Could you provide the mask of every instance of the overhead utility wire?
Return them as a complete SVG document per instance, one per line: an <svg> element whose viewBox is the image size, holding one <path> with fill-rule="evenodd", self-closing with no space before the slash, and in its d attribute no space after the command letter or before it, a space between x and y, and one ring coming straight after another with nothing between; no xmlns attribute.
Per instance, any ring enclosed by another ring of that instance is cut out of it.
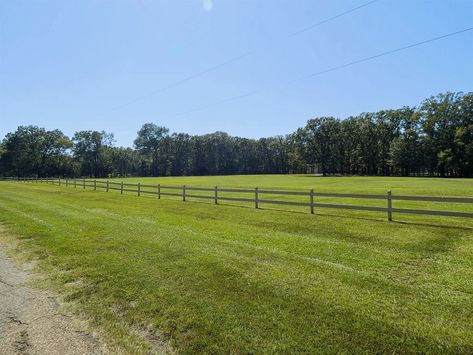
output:
<svg viewBox="0 0 473 355"><path fill-rule="evenodd" d="M161 88L152 91L144 95L112 108L112 110L117 110L143 100L143 99L168 90L181 85L192 80L203 76L251 55L256 53L261 50L251 50L253 51L248 51L209 68L188 76ZM289 38L296 36L320 26L324 24L356 11L367 6L379 1L381 0L372 0L363 4L313 24L289 34Z"/></svg>
<svg viewBox="0 0 473 355"><path fill-rule="evenodd" d="M415 47L436 41L449 37L473 30L473 26L465 29L443 35L419 42L401 47L396 49L384 52L371 56L367 57L344 64L340 65L317 72L308 75L297 79L290 82L290 83L299 81L330 72L347 67L371 60L399 52Z"/></svg>
<svg viewBox="0 0 473 355"><path fill-rule="evenodd" d="M360 9L370 5L380 0L372 0L361 5L348 10L339 14L335 15L331 17L314 24L310 25L306 27L296 31L290 34L289 37L292 37L308 31L320 26L331 21L346 15L356 11Z"/></svg>
<svg viewBox="0 0 473 355"><path fill-rule="evenodd" d="M465 29L453 32L443 35L419 42L404 46L399 48L363 58L317 72L292 80L285 84L290 84L314 77L323 74L331 72L375 59L409 49L446 38L467 32L473 30L473 26ZM226 98L206 105L202 107L197 108L171 116L171 118L185 115L219 105L223 103L229 102L248 97L264 91L265 90L254 90L249 92L242 94Z"/></svg>

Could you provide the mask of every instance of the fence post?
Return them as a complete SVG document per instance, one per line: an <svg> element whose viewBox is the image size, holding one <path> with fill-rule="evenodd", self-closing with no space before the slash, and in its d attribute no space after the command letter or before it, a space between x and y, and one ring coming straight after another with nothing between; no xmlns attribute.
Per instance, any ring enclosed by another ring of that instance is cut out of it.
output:
<svg viewBox="0 0 473 355"><path fill-rule="evenodd" d="M141 186L139 182L138 181L137 188L137 195L140 196L141 192Z"/></svg>
<svg viewBox="0 0 473 355"><path fill-rule="evenodd" d="M313 214L314 214L314 189L311 189L310 192L310 213Z"/></svg>
<svg viewBox="0 0 473 355"><path fill-rule="evenodd" d="M94 179L94 191L96 191L97 186L96 179Z"/></svg>
<svg viewBox="0 0 473 355"><path fill-rule="evenodd" d="M256 187L255 190L255 208L258 209L259 207L259 198L258 187Z"/></svg>
<svg viewBox="0 0 473 355"><path fill-rule="evenodd" d="M85 177L83 180L83 189L85 189L86 188L85 183Z"/></svg>
<svg viewBox="0 0 473 355"><path fill-rule="evenodd" d="M66 177L66 187L68 187L68 179Z"/></svg>
<svg viewBox="0 0 473 355"><path fill-rule="evenodd" d="M217 204L218 204L218 188L219 187L215 186L214 191L214 203Z"/></svg>
<svg viewBox="0 0 473 355"><path fill-rule="evenodd" d="M186 201L186 185L183 185L183 201Z"/></svg>
<svg viewBox="0 0 473 355"><path fill-rule="evenodd" d="M161 199L161 186L162 185L158 184L158 199Z"/></svg>
<svg viewBox="0 0 473 355"><path fill-rule="evenodd" d="M391 191L388 191L387 197L388 207L388 221L392 221L392 195Z"/></svg>
<svg viewBox="0 0 473 355"><path fill-rule="evenodd" d="M106 192L109 192L109 180L107 180L106 185Z"/></svg>
<svg viewBox="0 0 473 355"><path fill-rule="evenodd" d="M121 194L123 194L123 181L121 181Z"/></svg>
<svg viewBox="0 0 473 355"><path fill-rule="evenodd" d="M77 181L78 180L74 179L74 188L77 188Z"/></svg>
<svg viewBox="0 0 473 355"><path fill-rule="evenodd" d="M58 186L61 186L61 178L58 178Z"/></svg>

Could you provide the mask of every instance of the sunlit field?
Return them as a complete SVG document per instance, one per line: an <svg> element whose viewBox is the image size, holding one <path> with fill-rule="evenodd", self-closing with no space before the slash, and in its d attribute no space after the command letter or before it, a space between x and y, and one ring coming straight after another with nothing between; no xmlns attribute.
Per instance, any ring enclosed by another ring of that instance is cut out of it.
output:
<svg viewBox="0 0 473 355"><path fill-rule="evenodd" d="M326 209L317 209L314 216L304 207L263 205L257 210L250 204L189 199L185 202L168 196L158 200L155 195L138 196L134 193L75 187L28 183L0 182L0 222L6 226L10 237L19 240L18 250L38 262L38 269L48 272L48 286L58 291L84 316L109 335L108 341L129 352L167 351L220 353L357 352L396 353L473 353L473 220L435 216L394 215L394 222L387 222L385 213ZM307 191L386 194L388 190L400 195L473 197L473 182L466 179L352 177L317 177L301 175L229 176L125 179L126 183L178 186L284 189ZM470 205L423 202L397 201L398 206L472 212ZM337 203L384 205L385 200L337 199ZM271 199L302 199L306 197L269 195Z"/></svg>

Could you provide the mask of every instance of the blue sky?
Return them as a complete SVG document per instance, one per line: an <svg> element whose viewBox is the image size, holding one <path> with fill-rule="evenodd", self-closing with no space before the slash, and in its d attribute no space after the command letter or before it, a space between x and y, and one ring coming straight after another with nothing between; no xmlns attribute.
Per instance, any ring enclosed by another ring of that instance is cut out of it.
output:
<svg viewBox="0 0 473 355"><path fill-rule="evenodd" d="M290 34L325 19L363 4L368 0L107 0L56 1L48 0L2 0L0 4L0 138L20 125L35 124L49 129L58 128L69 135L78 130L93 129L113 132L118 145L131 146L137 131L144 122L152 122L168 127L171 131L198 134L220 131L247 137L258 137L290 133L315 116L331 115L342 118L363 112L418 104L422 99L443 91L473 91L473 31L468 32L378 59L303 80L292 81L319 71L365 57L473 26L473 0L380 0L349 14L294 36ZM177 85L182 80L249 52L250 54L210 72ZM226 99L255 92L239 99Z"/></svg>

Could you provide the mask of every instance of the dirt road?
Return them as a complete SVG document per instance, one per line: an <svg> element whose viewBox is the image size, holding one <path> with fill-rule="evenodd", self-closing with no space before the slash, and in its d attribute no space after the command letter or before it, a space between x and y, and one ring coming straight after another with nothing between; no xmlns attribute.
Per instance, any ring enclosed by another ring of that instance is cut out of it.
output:
<svg viewBox="0 0 473 355"><path fill-rule="evenodd" d="M0 354L103 354L107 352L104 346L100 343L95 335L88 332L86 326L77 319L63 311L56 296L47 292L30 287L26 283L31 276L27 266L18 267L6 254L6 247L0 244Z"/></svg>

